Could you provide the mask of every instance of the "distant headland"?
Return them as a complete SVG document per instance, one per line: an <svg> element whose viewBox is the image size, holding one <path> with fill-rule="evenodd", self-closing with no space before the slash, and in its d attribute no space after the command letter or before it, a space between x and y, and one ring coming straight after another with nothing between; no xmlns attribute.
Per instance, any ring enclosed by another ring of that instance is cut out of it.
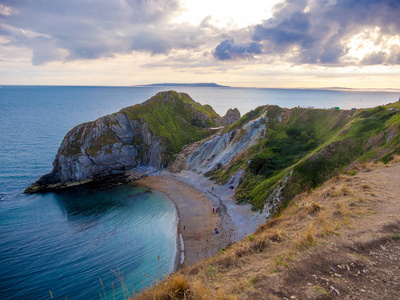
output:
<svg viewBox="0 0 400 300"><path fill-rule="evenodd" d="M153 87L164 86L183 87L222 87L226 88L230 86L227 86L221 85L214 83L158 83L156 84L139 85L135 85L135 87Z"/></svg>

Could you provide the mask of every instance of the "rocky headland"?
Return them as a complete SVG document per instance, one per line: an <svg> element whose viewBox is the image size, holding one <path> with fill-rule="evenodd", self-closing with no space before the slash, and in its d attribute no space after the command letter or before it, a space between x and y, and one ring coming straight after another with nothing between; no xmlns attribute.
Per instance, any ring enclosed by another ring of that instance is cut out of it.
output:
<svg viewBox="0 0 400 300"><path fill-rule="evenodd" d="M236 109L230 109L225 116L221 118L210 106L197 103L186 94L170 91L159 93L150 99L141 104L125 108L118 112L98 119L92 122L81 124L69 131L62 142L54 160L52 172L43 176L36 182L26 189L25 193L30 193L66 187L91 181L97 181L105 179L121 180L126 177L124 172L138 169L141 176L152 171L166 167L172 162L179 151L186 145L202 139L210 135L214 132L213 128L231 124L240 118L240 112Z"/></svg>

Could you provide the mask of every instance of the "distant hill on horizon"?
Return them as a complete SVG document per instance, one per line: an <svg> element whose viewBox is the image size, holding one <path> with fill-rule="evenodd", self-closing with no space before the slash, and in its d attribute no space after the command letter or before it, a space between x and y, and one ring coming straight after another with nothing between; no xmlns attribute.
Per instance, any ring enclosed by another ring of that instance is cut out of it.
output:
<svg viewBox="0 0 400 300"><path fill-rule="evenodd" d="M221 85L214 83L158 83L156 84L138 85L134 85L137 86L145 86L149 87L156 86L177 86L182 87L180 86L187 87L230 87L228 86Z"/></svg>

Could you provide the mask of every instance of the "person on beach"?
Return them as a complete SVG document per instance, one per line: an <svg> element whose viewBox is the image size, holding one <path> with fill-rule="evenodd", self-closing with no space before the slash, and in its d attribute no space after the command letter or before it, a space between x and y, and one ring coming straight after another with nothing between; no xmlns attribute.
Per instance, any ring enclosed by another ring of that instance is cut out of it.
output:
<svg viewBox="0 0 400 300"><path fill-rule="evenodd" d="M215 212L215 208L213 206L213 214Z"/></svg>
<svg viewBox="0 0 400 300"><path fill-rule="evenodd" d="M183 228L185 231L185 226Z"/></svg>

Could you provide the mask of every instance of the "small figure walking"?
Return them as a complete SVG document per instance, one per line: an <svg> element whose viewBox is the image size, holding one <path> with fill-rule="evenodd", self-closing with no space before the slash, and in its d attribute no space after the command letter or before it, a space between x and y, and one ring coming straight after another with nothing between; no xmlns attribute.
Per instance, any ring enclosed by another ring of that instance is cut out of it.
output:
<svg viewBox="0 0 400 300"><path fill-rule="evenodd" d="M213 214L215 212L215 208L213 206Z"/></svg>
<svg viewBox="0 0 400 300"><path fill-rule="evenodd" d="M185 226L183 228L185 231Z"/></svg>

